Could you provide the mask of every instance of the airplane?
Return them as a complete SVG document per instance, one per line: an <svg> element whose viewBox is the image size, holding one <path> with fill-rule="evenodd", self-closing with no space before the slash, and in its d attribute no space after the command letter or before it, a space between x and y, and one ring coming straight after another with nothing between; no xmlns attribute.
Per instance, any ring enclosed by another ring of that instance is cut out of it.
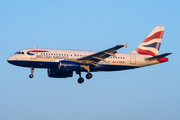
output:
<svg viewBox="0 0 180 120"><path fill-rule="evenodd" d="M86 76L87 80L92 78L92 76L91 72L104 71L117 71L138 68L153 65L165 62L169 61L167 60L169 59L165 57L173 53L167 53L159 55L158 55L160 47L164 32L165 27L160 26L156 26L152 31L137 48L133 51L129 53L118 53L117 50L123 47L127 47L127 43L123 45L117 45L113 47L99 52L95 51L86 51L74 50L52 49L32 48L28 49L24 49L17 51L14 55L10 56L7 60L9 63L17 66L28 67L31 69L31 73L28 77L33 78L34 68L46 68L47 70L48 76L54 78L61 78L72 77L74 72L79 75L78 83L80 84L84 82L84 78L82 77L81 76L81 72L87 72Z"/></svg>

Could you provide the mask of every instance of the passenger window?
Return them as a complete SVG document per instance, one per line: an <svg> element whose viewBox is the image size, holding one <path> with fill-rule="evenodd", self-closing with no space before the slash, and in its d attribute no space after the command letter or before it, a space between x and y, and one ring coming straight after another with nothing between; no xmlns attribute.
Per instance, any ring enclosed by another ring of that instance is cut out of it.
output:
<svg viewBox="0 0 180 120"><path fill-rule="evenodd" d="M24 52L21 53L24 54Z"/></svg>

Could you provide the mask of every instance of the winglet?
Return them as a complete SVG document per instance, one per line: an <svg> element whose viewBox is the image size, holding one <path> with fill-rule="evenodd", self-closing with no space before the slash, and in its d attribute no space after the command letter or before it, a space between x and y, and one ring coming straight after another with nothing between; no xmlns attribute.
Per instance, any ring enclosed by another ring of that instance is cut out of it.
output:
<svg viewBox="0 0 180 120"><path fill-rule="evenodd" d="M125 47L127 48L127 44L129 43L124 44Z"/></svg>

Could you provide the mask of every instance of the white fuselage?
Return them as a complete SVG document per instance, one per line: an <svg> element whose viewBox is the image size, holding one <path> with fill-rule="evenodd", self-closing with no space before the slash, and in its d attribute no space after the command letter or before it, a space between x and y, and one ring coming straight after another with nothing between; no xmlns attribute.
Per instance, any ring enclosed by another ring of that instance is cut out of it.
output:
<svg viewBox="0 0 180 120"><path fill-rule="evenodd" d="M8 62L9 62L12 64L20 66L38 68L50 68L57 69L58 66L59 65L55 64L62 60L75 60L95 53L98 51L86 51L74 50L70 50L50 49L44 49L34 48L32 49L24 49L17 52L17 54L13 55L8 58ZM152 61L150 62L145 60L145 58L152 57L149 55L141 55L134 53L116 53L115 56L111 56L107 58L103 61L100 61L96 67L94 68L98 68L98 66L106 66L102 69L92 70L93 71L99 71L97 70L106 71L110 71L117 70L132 69L145 66L151 65L159 63L157 60Z"/></svg>

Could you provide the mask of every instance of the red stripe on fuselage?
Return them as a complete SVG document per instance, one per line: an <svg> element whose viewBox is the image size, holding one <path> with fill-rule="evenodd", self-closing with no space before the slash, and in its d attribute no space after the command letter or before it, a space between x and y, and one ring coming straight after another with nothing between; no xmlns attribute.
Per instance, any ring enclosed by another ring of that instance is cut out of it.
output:
<svg viewBox="0 0 180 120"><path fill-rule="evenodd" d="M142 43L148 42L149 41L153 39L162 39L164 31L160 31L155 33L149 37L145 38L143 42Z"/></svg>
<svg viewBox="0 0 180 120"><path fill-rule="evenodd" d="M135 51L140 54L145 55L158 56L156 54L151 51L147 50L143 50L139 48L138 47Z"/></svg>
<svg viewBox="0 0 180 120"><path fill-rule="evenodd" d="M49 52L49 51L37 50L34 50L30 51L27 52Z"/></svg>

